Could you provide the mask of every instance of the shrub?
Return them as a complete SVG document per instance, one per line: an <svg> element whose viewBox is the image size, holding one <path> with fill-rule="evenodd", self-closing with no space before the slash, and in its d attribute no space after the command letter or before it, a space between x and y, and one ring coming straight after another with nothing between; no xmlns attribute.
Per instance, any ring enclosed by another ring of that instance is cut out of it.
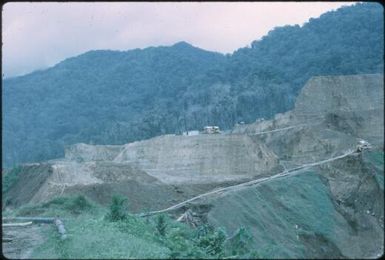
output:
<svg viewBox="0 0 385 260"><path fill-rule="evenodd" d="M112 197L112 201L110 205L110 210L106 217L108 219L111 221L117 221L126 219L127 215L127 209L126 205L127 199L119 195L115 195Z"/></svg>
<svg viewBox="0 0 385 260"><path fill-rule="evenodd" d="M205 224L198 226L195 232L195 237L196 239L200 239L201 237L205 236L211 232L215 231L214 230L214 227L210 225L206 224Z"/></svg>
<svg viewBox="0 0 385 260"><path fill-rule="evenodd" d="M43 207L49 207L53 205L63 206L68 200L70 198L66 197L56 197L51 200L43 204Z"/></svg>
<svg viewBox="0 0 385 260"><path fill-rule="evenodd" d="M223 229L211 230L209 229L207 233L199 238L197 242L198 246L204 249L204 250L208 255L213 256L219 257L223 256L224 243L226 239L226 234Z"/></svg>
<svg viewBox="0 0 385 260"><path fill-rule="evenodd" d="M178 258L188 258L192 259L201 258L207 258L207 256L203 250L197 246L194 242L186 232L180 228L176 227L177 228L171 228L167 235L166 245L171 251L169 257L173 259Z"/></svg>
<svg viewBox="0 0 385 260"><path fill-rule="evenodd" d="M82 195L76 195L78 196L64 197L57 197L42 205L44 208L48 208L53 206L57 208L62 209L74 214L79 214L85 211L90 210L93 206L93 205L87 198Z"/></svg>
<svg viewBox="0 0 385 260"><path fill-rule="evenodd" d="M255 252L252 250L254 241L252 236L248 230L247 231L244 227L240 227L237 231L233 237L232 237L228 240L228 244L226 248L228 248L231 254L231 255L244 258L247 258L255 256Z"/></svg>
<svg viewBox="0 0 385 260"><path fill-rule="evenodd" d="M163 215L159 215L156 220L156 228L159 233L161 236L165 236L166 232L167 224L165 218L165 216Z"/></svg>
<svg viewBox="0 0 385 260"><path fill-rule="evenodd" d="M45 211L45 209L44 209L38 205L24 205L17 210L16 215L19 216L37 216L42 215Z"/></svg>
<svg viewBox="0 0 385 260"><path fill-rule="evenodd" d="M67 207L71 212L76 213L80 213L89 209L93 206L91 204L83 195L79 195L72 199Z"/></svg>

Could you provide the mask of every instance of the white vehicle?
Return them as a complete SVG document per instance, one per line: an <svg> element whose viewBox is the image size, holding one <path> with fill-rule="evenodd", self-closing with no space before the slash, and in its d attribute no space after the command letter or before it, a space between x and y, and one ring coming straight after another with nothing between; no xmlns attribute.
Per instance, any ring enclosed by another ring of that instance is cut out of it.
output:
<svg viewBox="0 0 385 260"><path fill-rule="evenodd" d="M199 130L189 130L191 131L186 131L182 133L182 135L187 136L192 136L199 135Z"/></svg>

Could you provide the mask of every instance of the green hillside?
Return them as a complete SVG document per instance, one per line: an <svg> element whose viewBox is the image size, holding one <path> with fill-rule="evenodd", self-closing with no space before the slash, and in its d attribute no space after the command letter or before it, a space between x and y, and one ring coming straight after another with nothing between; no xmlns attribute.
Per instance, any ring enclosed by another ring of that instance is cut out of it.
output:
<svg viewBox="0 0 385 260"><path fill-rule="evenodd" d="M231 128L236 122L243 121L249 123L260 117L269 118L275 114L289 110L293 105L299 91L311 76L374 73L383 72L383 7L376 3L365 3L338 9L311 20L302 26L286 26L274 29L261 39L252 43L251 47L239 49L231 55L224 55L203 50L182 42L169 47L156 47L123 51L92 51L63 61L51 68L19 77L3 80L3 166L8 167L24 162L40 161L63 156L63 149L65 145L81 142L99 144L120 144L168 133L179 133L188 129L199 129L206 125L218 125L223 129Z"/></svg>

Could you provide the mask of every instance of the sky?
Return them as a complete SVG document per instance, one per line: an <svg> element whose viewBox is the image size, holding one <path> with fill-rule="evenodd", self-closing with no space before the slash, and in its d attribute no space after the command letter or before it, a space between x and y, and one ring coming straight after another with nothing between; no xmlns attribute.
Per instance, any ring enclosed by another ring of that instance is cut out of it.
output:
<svg viewBox="0 0 385 260"><path fill-rule="evenodd" d="M167 2L70 2L11 2L3 5L2 14L2 62L3 78L12 77L29 73L35 70L50 67L67 58L76 56L90 50L106 49L115 50L125 50L155 46L168 46L180 41L185 41L202 49L224 53L231 53L241 47L249 46L252 41L259 39L275 27L286 25L302 25L311 18L316 18L327 11L334 10L344 5L352 5L352 2L178 2L171 3Z"/></svg>

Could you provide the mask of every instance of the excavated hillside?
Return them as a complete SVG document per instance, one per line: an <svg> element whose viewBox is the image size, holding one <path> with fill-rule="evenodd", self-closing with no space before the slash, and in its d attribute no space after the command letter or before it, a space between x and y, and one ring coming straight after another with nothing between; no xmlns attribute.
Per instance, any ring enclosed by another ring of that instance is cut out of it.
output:
<svg viewBox="0 0 385 260"><path fill-rule="evenodd" d="M294 109L284 114L277 114L274 119L269 121L259 120L252 124L246 125L237 125L231 132L241 134L246 134L265 144L280 158L280 163L298 164L318 160L332 156L355 147L357 140L363 139L382 150L384 146L384 87L382 74L372 74L368 75L332 76L314 77L309 80L298 97Z"/></svg>
<svg viewBox="0 0 385 260"><path fill-rule="evenodd" d="M130 143L123 146L97 146L82 144L78 144L71 147L65 151L65 158L71 161L73 160L85 162L94 161L110 161L117 164L128 164L143 170L150 175L155 177L161 181L168 184L181 183L196 183L219 182L226 180L234 180L244 178L249 178L255 175L270 174L280 169L278 165L278 158L263 143L253 139L246 135L215 135L203 134L198 136L166 135L139 142Z"/></svg>
<svg viewBox="0 0 385 260"><path fill-rule="evenodd" d="M119 193L128 197L132 212L159 210L178 204L165 211L178 216L190 208L201 216L201 221L224 227L230 235L241 226L247 227L255 237L258 252L274 257L303 257L354 258L375 257L383 253L384 169L384 120L384 95L383 74L315 77L309 80L298 97L294 110L277 115L271 120L260 120L248 125L236 125L229 134L202 134L194 136L167 135L129 144L108 146L80 144L67 147L64 158L22 167L23 177L9 189L7 205L16 207L24 204L48 201L55 196L78 193L83 194L103 204L107 204L113 194ZM360 153L356 152L357 142L363 139L371 143L371 148Z"/></svg>
<svg viewBox="0 0 385 260"><path fill-rule="evenodd" d="M264 144L245 135L214 135L182 136L169 135L156 137L152 139L120 146L109 146L78 144L68 147L65 152L65 158L51 161L47 163L24 166L22 175L27 176L13 186L7 204L17 206L27 203L37 203L47 201L58 195L81 193L103 204L107 204L113 194L118 193L128 196L130 200L131 210L136 211L147 209L159 209L217 187L222 187L254 178L258 176L272 175L282 169L278 162L278 157L267 148ZM44 179L39 178L39 185L28 184L34 176L34 171L46 172ZM24 193L18 196L19 189L25 185L34 187L24 189Z"/></svg>

